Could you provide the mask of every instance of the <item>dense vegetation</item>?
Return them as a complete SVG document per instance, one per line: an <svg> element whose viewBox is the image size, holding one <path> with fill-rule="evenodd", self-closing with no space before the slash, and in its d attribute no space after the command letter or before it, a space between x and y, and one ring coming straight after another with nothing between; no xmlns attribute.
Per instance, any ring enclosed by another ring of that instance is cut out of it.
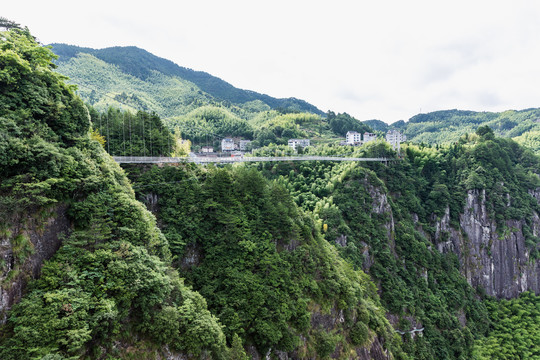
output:
<svg viewBox="0 0 540 360"><path fill-rule="evenodd" d="M529 292L521 293L519 298L515 299L498 301L493 299L485 301L490 313L490 319L492 323L492 329L487 338L479 340L476 347L476 356L480 359L540 359L540 297Z"/></svg>
<svg viewBox="0 0 540 360"><path fill-rule="evenodd" d="M126 166L134 191L123 170L106 155L168 155L173 152L181 136L202 144L227 136L251 138L261 154L288 154L288 138L311 138L318 146L304 150L311 154L369 156L396 156L383 140L355 148L331 145L348 130L367 131L371 129L348 115L329 112L327 117L290 110L303 102L264 103L256 94L236 92L218 101L215 94L227 93L229 85L208 75L187 70L135 48L94 50L60 46L66 58L61 66L82 66L88 77L95 69L96 81L109 83L113 104L133 104L124 111L107 106L107 96L86 94L95 107L85 106L64 77L54 72L53 52L38 45L27 29L0 17L0 26L11 29L0 33L0 241L14 252L9 261L0 261L1 289L8 289L14 282L30 280L23 297L6 316L7 322L0 327L0 359L155 358L171 352L192 358L247 359L246 350L279 357L284 351L296 358L356 358L363 349L379 349L398 359L539 358L539 298L528 292L511 301L486 298L482 289L473 289L460 273L457 255L436 251L436 245L448 235L437 231L435 223L447 215L456 229L467 194L484 191L488 216L495 220L500 237L509 232L508 220L522 220L526 246L533 259L539 258L540 241L532 224L533 214L540 212L540 206L527 190L539 188L538 158L512 140L494 136L500 134L537 148L537 109L497 114L450 111L419 115L407 123L393 124L411 137L430 143L452 141L446 145L405 145L400 159L391 165L318 162L263 164L221 168L190 165L174 167ZM31 239L31 232L41 233L54 216L66 218L69 223L55 256L44 263L38 279L28 269L38 249ZM132 110L172 104L177 88L193 97L181 104L182 114L164 121L174 131L174 137L156 114ZM145 92L164 80L178 87L154 97ZM119 93L120 85L138 86L141 92ZM374 119L367 123L380 132L386 128ZM175 77L181 69L193 83ZM131 62L121 62L133 54L139 55ZM238 106L228 102L251 100ZM156 219L136 198L155 213Z"/></svg>
<svg viewBox="0 0 540 360"><path fill-rule="evenodd" d="M399 318L394 325L406 331L416 325L425 328L423 337L405 338L404 349L415 358L437 359L442 358L471 358L473 354L473 338L489 332L488 311L459 272L459 264L455 255L442 254L432 249L436 246L434 221L449 211L451 221L456 224L463 209L467 191L486 188L489 216L497 221L499 232L507 232L506 219L525 219L524 233L527 245L534 257L539 241L530 228L533 213L540 210L537 201L527 192L540 184L535 171L538 167L538 159L511 140L496 137L488 127L482 127L474 134L463 138L456 144L441 148L409 145L403 150L405 159L388 166L373 164L368 166L371 170L355 165L326 163L270 164L257 165L264 174L287 187L298 205L314 212L326 225L325 238L336 245L341 255L358 268L365 268L382 289L381 298L385 307ZM380 147L388 146L381 142L360 148L355 152L380 153ZM334 148L327 148L326 153L333 153ZM510 203L501 199L513 199Z"/></svg>
<svg viewBox="0 0 540 360"><path fill-rule="evenodd" d="M220 142L223 137L236 137L246 139L253 139L253 128L246 120L239 117L222 107L212 106L202 106L181 117L172 117L166 121L170 129L173 128L179 132L183 138L190 140L194 144L198 146L212 146L220 150Z"/></svg>
<svg viewBox="0 0 540 360"><path fill-rule="evenodd" d="M128 348L131 353L146 353L150 356L157 351L150 344L168 344L171 350L184 352L195 357L210 354L217 358L227 358L228 352L221 326L215 317L208 312L205 300L198 294L187 288L170 265L170 253L167 241L155 225L155 219L134 197L123 171L106 154L100 144L89 137L90 123L87 109L61 75L52 71L52 52L36 43L28 31L14 29L0 33L0 103L1 149L0 200L2 240L11 244L14 254L13 264L2 262L2 273L10 271L1 287L29 275L22 272L36 250L29 237L27 218L45 227L49 213L64 209L72 225L71 231L57 235L64 237L61 247L53 257L43 265L40 278L30 283L25 296L12 310L0 334L0 358L5 359L55 358L101 357L103 352L123 358Z"/></svg>
<svg viewBox="0 0 540 360"><path fill-rule="evenodd" d="M245 108L247 110L287 109L322 114L316 107L302 100L293 98L278 99L251 91L241 90L222 80L205 73L181 67L168 60L160 58L136 47L115 47L98 50L54 43L53 50L59 57L59 71L71 78L74 83L87 86L79 90L84 100L96 105L115 105L107 96L116 97L127 91L128 101L136 103L135 109L155 112L162 117L183 115L201 105L214 104L222 104L227 107Z"/></svg>
<svg viewBox="0 0 540 360"><path fill-rule="evenodd" d="M100 113L90 106L88 106L91 119L93 126L93 133L96 138L102 137L104 146L109 154L119 156L170 156L175 150L176 145L175 139L171 133L163 124L160 118L155 114L150 114L140 111L134 114L129 111L122 111L118 109L110 108L105 112Z"/></svg>
<svg viewBox="0 0 540 360"><path fill-rule="evenodd" d="M445 144L457 142L462 135L474 133L480 126L489 126L497 135L511 138L515 138L533 131L540 131L538 120L540 117L540 109L528 109L519 111L510 110L498 113L488 112L480 112L453 110L438 111L414 116L407 122L400 121L393 124L388 128L393 128L404 132L408 139L417 143ZM537 151L539 147L535 146L533 150ZM372 121L367 124L375 125Z"/></svg>
<svg viewBox="0 0 540 360"><path fill-rule="evenodd" d="M385 193L385 188L376 175L368 170L353 166L329 169L322 164L302 167L290 172L289 178L295 185L304 179L308 180L314 174L336 174L317 190L317 183L306 193L297 195L297 199L306 207L313 203L312 198L325 193L329 194L316 204L315 211L326 226L325 238L332 243L339 243L338 249L341 255L359 268L365 268L381 287L383 303L388 310L398 316L395 326L404 331L424 327L423 335L414 339L406 336L404 348L414 359L469 358L472 351L473 334L484 334L487 329L485 309L475 296L474 291L461 275L455 257L430 250L431 245L424 236L416 230L409 214L394 204L386 205L392 208L395 218L389 218L390 214L386 212L375 214L373 208L378 200L373 198L379 188ZM466 327L460 325L458 318L466 315L468 322ZM395 229L391 232L390 221L395 221Z"/></svg>
<svg viewBox="0 0 540 360"><path fill-rule="evenodd" d="M370 127L364 123L357 120L352 117L346 113L336 115L334 112L330 111L327 114L327 119L333 132L343 137L344 137L348 131L355 131L361 133L367 132L371 131Z"/></svg>
<svg viewBox="0 0 540 360"><path fill-rule="evenodd" d="M225 332L229 340L237 333L249 345L253 345L263 354L269 350L294 351L299 358L312 357L316 354L323 358L334 352L337 345L342 355L348 354L355 346L368 345L376 335L395 356L400 354L399 344L381 309L374 285L364 273L350 268L322 238L313 219L298 209L285 189L278 184L268 182L254 169L249 170L244 167L219 169L186 166L179 168L153 168L141 172L141 168L132 167L128 169L142 199L148 201L157 196L158 202L148 205L156 209L165 235L169 240L174 262L186 277L187 282L207 299L209 308L225 325ZM341 323L337 319L339 312L344 317Z"/></svg>

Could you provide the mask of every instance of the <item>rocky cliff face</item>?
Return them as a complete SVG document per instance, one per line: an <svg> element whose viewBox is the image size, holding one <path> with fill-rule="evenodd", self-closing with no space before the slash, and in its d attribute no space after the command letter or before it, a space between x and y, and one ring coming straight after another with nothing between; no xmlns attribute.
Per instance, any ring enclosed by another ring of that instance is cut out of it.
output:
<svg viewBox="0 0 540 360"><path fill-rule="evenodd" d="M475 287L482 287L487 294L499 298L513 298L525 291L540 293L540 261L530 258L530 248L526 246L523 228L526 224L524 220L509 220L505 223L507 230L501 235L497 232L496 222L489 217L486 207L486 195L485 190L470 190L467 194L466 202L459 220L460 224L459 231L451 227L448 208L443 218L436 221L436 232L435 237L439 251L444 252L455 252L459 257L463 273L471 285ZM532 219L532 231L534 236L540 236L540 217L534 212Z"/></svg>
<svg viewBox="0 0 540 360"><path fill-rule="evenodd" d="M336 359L378 360L389 360L394 358L392 354L384 347L384 340L376 336L372 336L365 346L353 348L346 352L339 343L329 358ZM266 360L277 359L282 360L305 359L313 360L317 359L316 355L306 355L307 339L304 335L300 335L300 339L303 344L296 350L289 353L282 351L273 351L271 348L266 355L261 355L254 346L249 346L247 352L252 360ZM338 331L345 321L343 310L338 310L334 308L328 313L323 313L319 311L314 311L311 316L310 327L313 329L320 329L328 333Z"/></svg>
<svg viewBox="0 0 540 360"><path fill-rule="evenodd" d="M24 218L15 217L10 221L11 225L0 236L0 323L5 323L8 311L14 303L18 302L22 296L26 285L29 279L38 277L43 262L53 256L60 246L62 239L61 234L67 234L70 229L70 223L66 216L66 206L60 205L44 213L31 215L25 214Z"/></svg>

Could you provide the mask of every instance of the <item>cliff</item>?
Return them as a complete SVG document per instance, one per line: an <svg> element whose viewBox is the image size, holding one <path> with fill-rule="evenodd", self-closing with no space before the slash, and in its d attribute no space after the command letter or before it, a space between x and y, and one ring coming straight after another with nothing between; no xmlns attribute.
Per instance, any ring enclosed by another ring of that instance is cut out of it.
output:
<svg viewBox="0 0 540 360"><path fill-rule="evenodd" d="M362 270L353 270L321 236L318 223L295 205L286 189L263 178L260 172L244 167L222 169L187 166L142 169L137 166L127 166L126 170L138 189L138 196L153 210L169 242L176 264L188 283L206 298L210 311L219 316L228 337L240 334L249 355L254 359L291 359L332 358L389 359L398 358L401 353L399 340L386 318L374 285ZM380 212L381 216L391 207L387 200L383 205L369 201L369 206ZM389 218L386 235L391 236L393 231L393 219ZM155 185L157 177L171 186Z"/></svg>
<svg viewBox="0 0 540 360"><path fill-rule="evenodd" d="M472 286L476 288L483 288L488 295L506 299L515 298L524 291L531 291L537 294L540 293L540 260L531 257L531 248L527 244L523 229L527 226L531 228L533 237L538 237L540 228L540 218L534 210L531 216L530 226L525 219L505 220L505 227L504 231L498 231L496 222L489 215L486 205L488 195L485 190L468 190L463 212L459 216L459 229L454 229L450 226L449 209L447 209L443 217L436 222L437 233L435 237L439 251L456 253L460 260L462 272Z"/></svg>
<svg viewBox="0 0 540 360"><path fill-rule="evenodd" d="M53 53L36 42L28 30L13 29L0 32L0 171L0 358L7 360L38 358L82 358L129 357L158 358L164 349L193 358L206 354L217 359L226 359L228 352L224 335L217 319L208 312L204 298L184 285L178 274L171 266L171 259L167 241L158 228L154 216L137 200L123 171L91 135L91 125L88 110L62 76L53 71Z"/></svg>
<svg viewBox="0 0 540 360"><path fill-rule="evenodd" d="M64 235L68 235L71 225L67 218L65 205L59 205L50 209L34 214L25 213L11 219L11 224L0 236L0 312L1 316L0 323L4 324L7 319L7 314L13 304L20 300L24 292L25 287L29 280L39 276L41 267L44 261L52 257L59 248Z"/></svg>

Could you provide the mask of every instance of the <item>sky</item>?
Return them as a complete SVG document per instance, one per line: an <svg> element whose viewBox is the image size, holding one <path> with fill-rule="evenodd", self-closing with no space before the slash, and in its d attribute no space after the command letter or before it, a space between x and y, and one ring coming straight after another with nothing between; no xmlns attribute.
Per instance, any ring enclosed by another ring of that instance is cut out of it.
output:
<svg viewBox="0 0 540 360"><path fill-rule="evenodd" d="M26 0L5 2L0 8L0 15L28 27L42 44L62 43L95 48L115 46L136 46L188 68L207 72L239 87L278 97L296 97L307 101L324 111L345 112L360 120L377 119L390 123L408 119L416 114L449 109L484 111L517 110L540 106L540 2L535 0L492 1L478 0L378 0L310 0L222 0L132 1L98 0L84 3L64 0Z"/></svg>

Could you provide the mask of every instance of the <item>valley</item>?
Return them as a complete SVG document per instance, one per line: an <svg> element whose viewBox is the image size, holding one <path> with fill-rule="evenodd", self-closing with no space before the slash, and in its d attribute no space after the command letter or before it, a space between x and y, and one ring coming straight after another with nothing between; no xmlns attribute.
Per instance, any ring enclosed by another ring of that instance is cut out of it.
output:
<svg viewBox="0 0 540 360"><path fill-rule="evenodd" d="M535 138L540 109L487 113L451 110L418 115L409 120L387 125L374 120L362 122L346 113L325 112L297 98L281 99L237 88L206 73L189 70L135 47L96 49L54 44L52 50L39 44L27 28L13 27L0 33L0 356L4 359L449 359L540 359L539 297L540 291L540 167ZM236 158L222 146L223 139L249 140L249 148ZM205 151L207 161L210 153L225 152L230 163L206 163L192 153ZM387 131L399 131L400 141L390 144Z"/></svg>

